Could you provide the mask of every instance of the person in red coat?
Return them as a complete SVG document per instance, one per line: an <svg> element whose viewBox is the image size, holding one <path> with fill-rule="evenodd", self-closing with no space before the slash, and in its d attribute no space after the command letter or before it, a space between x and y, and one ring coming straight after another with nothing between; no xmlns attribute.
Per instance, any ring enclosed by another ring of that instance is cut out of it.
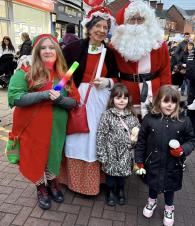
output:
<svg viewBox="0 0 195 226"><path fill-rule="evenodd" d="M111 45L114 51L116 58L121 80L128 88L131 91L133 99L133 103L138 111L143 117L147 112L148 106L161 86L167 84L171 84L170 60L167 46L163 39L163 32L161 29L155 16L154 10L146 3L138 0L139 1L132 1L127 4L117 12L116 19L118 25L113 34L111 41Z"/></svg>

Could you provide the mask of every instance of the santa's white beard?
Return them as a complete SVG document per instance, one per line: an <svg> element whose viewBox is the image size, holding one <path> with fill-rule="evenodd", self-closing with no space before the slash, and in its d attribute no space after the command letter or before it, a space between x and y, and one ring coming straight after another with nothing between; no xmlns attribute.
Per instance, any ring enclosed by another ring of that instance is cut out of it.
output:
<svg viewBox="0 0 195 226"><path fill-rule="evenodd" d="M142 57L146 55L151 52L152 49L156 49L160 47L161 43L158 40L159 37L151 37L153 36L151 33L144 24L140 25L131 25L127 24L125 25L121 25L116 28L112 37L111 42L114 48L120 53L122 57L124 57L125 61L138 61Z"/></svg>

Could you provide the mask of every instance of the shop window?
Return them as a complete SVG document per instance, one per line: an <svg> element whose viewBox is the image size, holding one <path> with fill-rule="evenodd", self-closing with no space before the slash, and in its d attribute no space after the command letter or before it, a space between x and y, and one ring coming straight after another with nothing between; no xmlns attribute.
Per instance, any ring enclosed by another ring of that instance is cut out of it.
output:
<svg viewBox="0 0 195 226"><path fill-rule="evenodd" d="M6 18L7 14L6 8L6 4L5 1L0 1L0 17L2 17Z"/></svg>
<svg viewBox="0 0 195 226"><path fill-rule="evenodd" d="M4 21L0 21L0 41L2 41L4 36L8 35L8 26L7 22Z"/></svg>
<svg viewBox="0 0 195 226"><path fill-rule="evenodd" d="M77 13L77 12L74 8L67 6L65 6L65 13L67 13L69 15L76 17Z"/></svg>

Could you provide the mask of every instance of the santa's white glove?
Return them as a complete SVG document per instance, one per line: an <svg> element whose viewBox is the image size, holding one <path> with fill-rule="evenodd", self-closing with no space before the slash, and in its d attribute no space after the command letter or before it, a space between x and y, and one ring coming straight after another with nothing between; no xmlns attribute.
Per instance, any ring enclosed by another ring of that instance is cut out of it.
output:
<svg viewBox="0 0 195 226"><path fill-rule="evenodd" d="M24 55L18 60L17 65L18 63L16 71L17 70L22 68L22 66L27 67L28 67L32 65L32 55Z"/></svg>
<svg viewBox="0 0 195 226"><path fill-rule="evenodd" d="M110 79L108 78L100 77L102 78L95 79L93 82L94 85L98 87L96 88L102 89L108 87L112 86L111 85Z"/></svg>
<svg viewBox="0 0 195 226"><path fill-rule="evenodd" d="M136 171L134 172L138 175L143 175L144 174L145 175L146 174L146 170L143 168L141 168Z"/></svg>

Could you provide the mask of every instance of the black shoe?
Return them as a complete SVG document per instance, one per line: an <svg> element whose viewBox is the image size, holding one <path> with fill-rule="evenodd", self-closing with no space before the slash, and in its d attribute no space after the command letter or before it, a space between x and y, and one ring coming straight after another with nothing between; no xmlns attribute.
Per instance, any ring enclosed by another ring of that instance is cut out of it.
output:
<svg viewBox="0 0 195 226"><path fill-rule="evenodd" d="M40 184L42 185L37 186L37 193L38 201L40 208L45 209L43 210L48 210L51 206L51 201L48 195L48 192L46 187L45 184Z"/></svg>
<svg viewBox="0 0 195 226"><path fill-rule="evenodd" d="M125 196L124 188L118 188L117 191L117 201L119 205L124 205L126 201Z"/></svg>
<svg viewBox="0 0 195 226"><path fill-rule="evenodd" d="M115 195L113 191L113 189L109 189L106 195L106 202L108 206L115 206L116 204L116 199Z"/></svg>
<svg viewBox="0 0 195 226"><path fill-rule="evenodd" d="M62 203L64 201L64 197L62 192L61 191L59 187L59 185L56 179L52 179L54 180L48 180L48 184L47 188L49 193L54 201L60 203Z"/></svg>

